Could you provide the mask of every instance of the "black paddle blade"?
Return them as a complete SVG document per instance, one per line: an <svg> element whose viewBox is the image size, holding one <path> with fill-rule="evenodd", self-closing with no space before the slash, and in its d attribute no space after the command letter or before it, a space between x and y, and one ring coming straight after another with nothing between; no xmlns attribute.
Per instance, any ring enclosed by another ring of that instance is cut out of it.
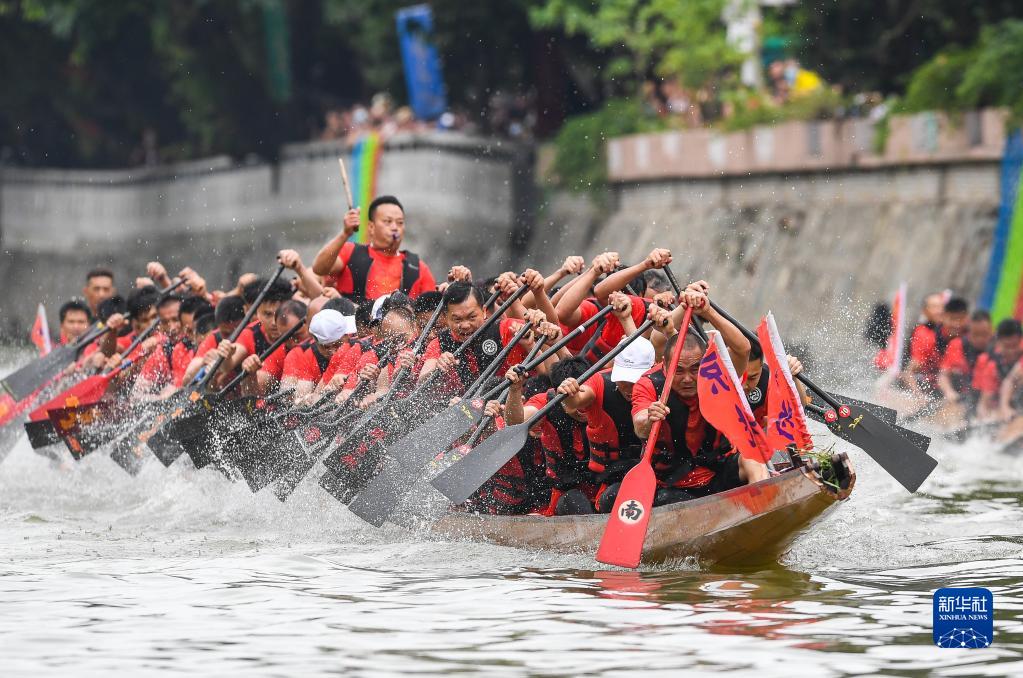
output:
<svg viewBox="0 0 1023 678"><path fill-rule="evenodd" d="M296 449L295 459L286 467L281 475L275 482L273 492L277 499L283 503L287 500L302 481L313 469L318 459L325 453L329 446L325 445L317 447L309 447L300 443L296 443L296 447L301 449L301 453Z"/></svg>
<svg viewBox="0 0 1023 678"><path fill-rule="evenodd" d="M499 430L474 449L465 457L444 471L431 481L432 485L455 504L463 503L512 458L517 454L528 441L529 427L524 423Z"/></svg>
<svg viewBox="0 0 1023 678"><path fill-rule="evenodd" d="M131 431L119 439L115 444L110 456L115 463L132 476L137 476L145 463L147 448L145 444L138 441Z"/></svg>
<svg viewBox="0 0 1023 678"><path fill-rule="evenodd" d="M164 466L168 467L176 461L186 450L177 439L171 436L167 424L151 436L146 442L153 455L157 457Z"/></svg>
<svg viewBox="0 0 1023 678"><path fill-rule="evenodd" d="M24 428L31 446L33 449L37 449L60 443L61 439L49 418L37 421L29 421L24 424Z"/></svg>
<svg viewBox="0 0 1023 678"><path fill-rule="evenodd" d="M857 406L849 405L850 416L841 418L829 427L837 434L863 450L910 492L915 492L937 466L937 461L921 450L869 411Z"/></svg>
<svg viewBox="0 0 1023 678"><path fill-rule="evenodd" d="M897 424L889 424L884 418L880 418L898 434L910 442L923 452L927 452L931 442L931 438L925 435L901 426ZM812 419L826 424L831 425L822 415L809 408L806 413ZM833 429L839 437L849 441L848 435L843 434L842 430ZM825 409L830 409L825 405Z"/></svg>
<svg viewBox="0 0 1023 678"><path fill-rule="evenodd" d="M342 479L327 469L321 477L319 483L320 487L326 491L338 501L344 503L350 501L354 495L355 490Z"/></svg>
<svg viewBox="0 0 1023 678"><path fill-rule="evenodd" d="M871 412L877 417L889 425L894 426L897 422L897 412L893 409L869 402L856 399L843 395L829 392L829 395L840 403L855 405ZM828 405L820 400L821 407L827 409ZM814 396L817 401L819 397Z"/></svg>
<svg viewBox="0 0 1023 678"><path fill-rule="evenodd" d="M464 436L478 425L482 417L483 401L460 401L444 410L425 422L410 434L386 448L385 454L412 470L418 471L439 453L449 448L455 441Z"/></svg>
<svg viewBox="0 0 1023 678"><path fill-rule="evenodd" d="M419 476L418 470L413 470L391 459L386 459L382 469L348 505L349 509L356 515L376 527L380 527L393 512L399 503L413 488Z"/></svg>
<svg viewBox="0 0 1023 678"><path fill-rule="evenodd" d="M4 378L0 384L15 400L21 400L30 395L43 384L51 379L75 359L77 352L71 345L56 348L45 356L34 361Z"/></svg>

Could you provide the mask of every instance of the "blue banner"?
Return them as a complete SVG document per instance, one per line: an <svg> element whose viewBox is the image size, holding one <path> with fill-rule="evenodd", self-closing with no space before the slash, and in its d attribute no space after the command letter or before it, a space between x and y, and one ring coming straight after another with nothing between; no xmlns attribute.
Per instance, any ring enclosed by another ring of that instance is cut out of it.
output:
<svg viewBox="0 0 1023 678"><path fill-rule="evenodd" d="M418 118L424 120L437 119L446 109L446 89L444 84L439 55L432 42L433 32L433 22L432 9L424 4L405 8L397 12L397 28L401 50L410 106Z"/></svg>

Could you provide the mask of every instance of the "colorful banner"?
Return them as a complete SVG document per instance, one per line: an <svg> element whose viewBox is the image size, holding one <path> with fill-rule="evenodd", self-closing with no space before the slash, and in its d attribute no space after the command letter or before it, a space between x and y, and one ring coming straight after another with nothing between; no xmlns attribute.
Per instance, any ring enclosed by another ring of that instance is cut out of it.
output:
<svg viewBox="0 0 1023 678"><path fill-rule="evenodd" d="M788 366L788 358L780 337L773 314L769 312L761 321L757 329L757 333L763 352L765 364L769 371L770 379L767 392L768 422L765 433L769 447L773 450L786 449L790 444L794 444L798 450L813 450L813 443L806 424L806 418L802 401Z"/></svg>
<svg viewBox="0 0 1023 678"><path fill-rule="evenodd" d="M352 148L352 155L350 167L354 170L350 176L352 195L355 202L355 207L362 207L360 229L350 238L353 242L364 244L368 243L368 207L376 196L376 187L381 150L380 139L378 134L374 132L366 135L357 141Z"/></svg>
<svg viewBox="0 0 1023 678"><path fill-rule="evenodd" d="M1023 318L1023 192L1021 188L1023 161L1023 137L1018 129L1007 138L1002 164L1001 187L1001 200L988 269L979 305L991 311L994 322L1010 317Z"/></svg>
<svg viewBox="0 0 1023 678"><path fill-rule="evenodd" d="M707 422L724 435L742 457L766 463L772 455L763 431L755 419L720 333L715 331L708 331L708 348L700 364L697 383L700 410Z"/></svg>
<svg viewBox="0 0 1023 678"><path fill-rule="evenodd" d="M433 43L433 20L432 11L429 5L424 4L404 8L396 13L397 28L408 94L409 103L417 118L424 120L434 120L445 112L447 106L446 99L446 90L441 69L440 57Z"/></svg>
<svg viewBox="0 0 1023 678"><path fill-rule="evenodd" d="M890 376L896 377L901 373L905 342L905 335L906 325L905 320L907 289L907 283L902 281L893 301L892 312L892 332L890 336L887 350L889 354L889 365L887 371Z"/></svg>
<svg viewBox="0 0 1023 678"><path fill-rule="evenodd" d="M31 341L38 349L41 357L47 355L52 349L52 341L48 326L46 314L43 304L39 303L37 311L37 315L32 328L30 337Z"/></svg>

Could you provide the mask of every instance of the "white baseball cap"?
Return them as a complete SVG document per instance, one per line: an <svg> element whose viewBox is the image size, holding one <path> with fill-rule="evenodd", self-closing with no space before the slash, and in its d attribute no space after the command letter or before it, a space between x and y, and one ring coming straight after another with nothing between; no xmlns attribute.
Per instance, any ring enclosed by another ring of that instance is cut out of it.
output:
<svg viewBox="0 0 1023 678"><path fill-rule="evenodd" d="M309 331L320 344L330 344L340 340L343 336L356 333L355 320L353 316L346 316L336 310L330 309L324 309L317 313L310 322Z"/></svg>
<svg viewBox="0 0 1023 678"><path fill-rule="evenodd" d="M651 342L643 337L638 337L615 357L611 374L611 380L616 382L620 381L634 383L638 381L653 365L655 361L655 350Z"/></svg>

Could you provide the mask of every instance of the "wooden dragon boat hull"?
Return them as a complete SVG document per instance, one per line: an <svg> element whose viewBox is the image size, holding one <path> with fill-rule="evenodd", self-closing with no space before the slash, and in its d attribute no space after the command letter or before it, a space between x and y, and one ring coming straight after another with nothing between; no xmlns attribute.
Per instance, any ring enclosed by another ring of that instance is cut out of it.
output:
<svg viewBox="0 0 1023 678"><path fill-rule="evenodd" d="M751 564L774 561L785 552L799 534L850 495L855 483L855 475L845 455L840 455L843 468L841 489L823 484L818 473L803 465L766 480L702 498L653 508L642 559L643 563L655 563L673 559L694 558L706 565L718 563ZM594 554L599 544L607 521L606 515L566 516L500 516L451 511L430 527L437 534L523 548L543 549L573 554Z"/></svg>

